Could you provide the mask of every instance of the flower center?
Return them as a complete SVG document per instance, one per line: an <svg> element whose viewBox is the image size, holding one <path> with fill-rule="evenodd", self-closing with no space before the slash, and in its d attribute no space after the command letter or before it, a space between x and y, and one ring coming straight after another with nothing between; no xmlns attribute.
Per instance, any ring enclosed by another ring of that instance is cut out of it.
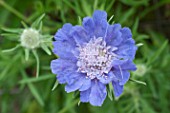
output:
<svg viewBox="0 0 170 113"><path fill-rule="evenodd" d="M20 38L21 42L21 45L24 47L31 49L37 48L39 46L40 42L40 35L38 31L31 28L29 29L25 29L21 35L21 40Z"/></svg>
<svg viewBox="0 0 170 113"><path fill-rule="evenodd" d="M91 39L89 42L84 45L79 47L80 54L79 54L77 63L78 69L79 72L86 73L87 78L93 79L97 77L98 76L102 76L106 78L108 77L103 73L107 73L111 70L112 66L112 61L115 55L113 52L113 49L115 50L116 48L111 48L111 46L106 46L106 42L104 41L102 37L100 37L96 39L96 38Z"/></svg>

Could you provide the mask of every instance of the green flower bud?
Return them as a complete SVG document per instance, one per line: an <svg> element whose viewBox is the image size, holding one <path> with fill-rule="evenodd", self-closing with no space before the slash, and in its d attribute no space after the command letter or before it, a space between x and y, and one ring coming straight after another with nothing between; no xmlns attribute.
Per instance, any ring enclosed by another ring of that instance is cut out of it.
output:
<svg viewBox="0 0 170 113"><path fill-rule="evenodd" d="M20 38L21 44L23 47L30 49L34 49L38 47L39 47L40 43L40 40L41 36L38 30L32 29L34 28L30 28L28 29L24 29L22 33Z"/></svg>
<svg viewBox="0 0 170 113"><path fill-rule="evenodd" d="M147 67L143 64L137 64L136 67L137 65L137 70L133 73L139 76L143 76L147 71Z"/></svg>

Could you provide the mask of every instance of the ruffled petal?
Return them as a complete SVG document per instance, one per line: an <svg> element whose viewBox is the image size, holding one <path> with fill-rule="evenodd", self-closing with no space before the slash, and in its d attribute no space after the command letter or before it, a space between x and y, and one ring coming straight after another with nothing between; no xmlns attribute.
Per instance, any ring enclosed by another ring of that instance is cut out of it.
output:
<svg viewBox="0 0 170 113"><path fill-rule="evenodd" d="M75 48L67 42L58 41L54 41L56 42L53 42L53 46L54 46L53 52L61 58L63 59L76 60L76 58L73 53L74 53Z"/></svg>
<svg viewBox="0 0 170 113"><path fill-rule="evenodd" d="M91 104L92 105L97 106L101 106L103 103L105 99L107 94L106 90L106 86L100 82L95 80L95 82L94 80L91 88L90 96L89 97L89 101Z"/></svg>
<svg viewBox="0 0 170 113"><path fill-rule="evenodd" d="M117 79L115 80L118 80L120 85L124 85L129 79L130 77L130 73L126 70L122 70L121 68L119 69L113 69L113 71L112 71L116 77Z"/></svg>
<svg viewBox="0 0 170 113"><path fill-rule="evenodd" d="M94 36L95 24L92 18L88 17L84 17L86 18L83 18L83 23L82 23L84 28L86 31L89 36L90 34L90 38L93 38Z"/></svg>
<svg viewBox="0 0 170 113"><path fill-rule="evenodd" d="M107 13L105 11L97 10L95 11L94 11L93 15L93 19L95 23L100 24L102 20L107 20Z"/></svg>
<svg viewBox="0 0 170 113"><path fill-rule="evenodd" d="M131 38L129 38L129 39L125 41L125 42L120 44L118 48L114 53L121 57L125 59L133 60L136 52L137 48L135 45L135 43L133 39Z"/></svg>
<svg viewBox="0 0 170 113"><path fill-rule="evenodd" d="M106 39L105 39L107 44L111 46L115 47L119 45L120 45L121 41L122 43L123 38L122 37L122 33L120 32L121 26L120 24L115 24L113 25L109 25L107 31Z"/></svg>
<svg viewBox="0 0 170 113"><path fill-rule="evenodd" d="M109 25L107 21L107 13L104 11L96 10L93 14L93 20L95 24L94 32L94 36L97 38L100 37L104 37L105 39L107 32L107 30Z"/></svg>
<svg viewBox="0 0 170 113"><path fill-rule="evenodd" d="M119 69L119 65L121 69L124 70L128 70L135 71L137 69L135 63L134 65L133 61L129 60L124 61L126 62L121 63L118 65L114 66L114 68Z"/></svg>
<svg viewBox="0 0 170 113"><path fill-rule="evenodd" d="M97 78L101 83L106 84L110 83L113 79L117 79L113 72L111 71L107 74L104 75L108 77L107 78L102 76L97 76Z"/></svg>
<svg viewBox="0 0 170 113"><path fill-rule="evenodd" d="M66 82L66 78L64 73L59 73L56 77L59 83L61 84L65 84Z"/></svg>
<svg viewBox="0 0 170 113"><path fill-rule="evenodd" d="M117 59L113 59L112 64L113 68L115 66L119 66L125 63L126 61L127 63L127 59L121 59L123 60L119 59L115 58Z"/></svg>
<svg viewBox="0 0 170 113"><path fill-rule="evenodd" d="M80 92L80 98L81 102L89 102L89 98L91 90L91 87L90 89L83 91Z"/></svg>
<svg viewBox="0 0 170 113"><path fill-rule="evenodd" d="M132 38L132 34L130 29L127 27L125 27L120 30L122 34L122 37L124 42L130 38Z"/></svg>
<svg viewBox="0 0 170 113"><path fill-rule="evenodd" d="M76 44L75 43L71 36L69 35L70 31L71 30L73 26L69 23L65 23L67 24L64 24L62 28L58 30L56 34L54 35L54 39L58 41L62 41L70 43L72 45Z"/></svg>
<svg viewBox="0 0 170 113"><path fill-rule="evenodd" d="M67 93L72 92L79 89L83 84L82 80L83 82L83 79L85 79L85 77L83 77L83 75L79 73L76 73L80 76L76 78L78 79L73 80L75 81L70 84L68 84L65 86L65 90Z"/></svg>
<svg viewBox="0 0 170 113"><path fill-rule="evenodd" d="M85 30L82 26L75 26L71 29L70 34L73 38L75 41L77 45L83 45L85 43L89 42L90 38L86 31Z"/></svg>
<svg viewBox="0 0 170 113"><path fill-rule="evenodd" d="M61 58L54 60L51 61L51 67L52 73L57 74L60 72L73 72L77 70L77 68L74 61L73 63L71 60L69 60L59 59Z"/></svg>
<svg viewBox="0 0 170 113"><path fill-rule="evenodd" d="M83 83L79 90L80 91L84 91L90 88L91 86L91 79L87 78L83 79L82 83L83 81Z"/></svg>
<svg viewBox="0 0 170 113"><path fill-rule="evenodd" d="M119 85L119 84L120 83L116 82L113 81L112 83L114 91L115 98L116 97L117 97L121 95L123 91L123 85Z"/></svg>

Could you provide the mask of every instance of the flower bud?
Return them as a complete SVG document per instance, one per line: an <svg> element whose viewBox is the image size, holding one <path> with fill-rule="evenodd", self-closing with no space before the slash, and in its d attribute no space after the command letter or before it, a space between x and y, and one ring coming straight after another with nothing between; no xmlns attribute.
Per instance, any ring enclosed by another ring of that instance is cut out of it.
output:
<svg viewBox="0 0 170 113"><path fill-rule="evenodd" d="M41 35L40 35L39 31L36 30L32 28L28 28L30 29L24 29L22 33L20 38L21 44L23 47L30 49L34 49L38 47L39 47L40 43L40 39Z"/></svg>

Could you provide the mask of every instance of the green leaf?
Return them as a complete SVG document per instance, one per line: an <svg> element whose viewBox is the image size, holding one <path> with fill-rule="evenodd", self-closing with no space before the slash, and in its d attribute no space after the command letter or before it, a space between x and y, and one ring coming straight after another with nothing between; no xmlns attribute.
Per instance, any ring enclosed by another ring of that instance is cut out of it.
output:
<svg viewBox="0 0 170 113"><path fill-rule="evenodd" d="M109 83L108 87L109 85L108 90L108 96L112 102L113 100L113 88L112 83Z"/></svg>
<svg viewBox="0 0 170 113"><path fill-rule="evenodd" d="M37 88L31 83L27 83L28 86L31 92L36 99L42 107L43 105L44 107L44 102L42 98L38 92ZM24 70L21 69L21 73L24 78L24 79L28 79L27 75Z"/></svg>
<svg viewBox="0 0 170 113"><path fill-rule="evenodd" d="M41 45L41 46L44 51L49 55L51 55L51 52L49 48L44 44Z"/></svg>
<svg viewBox="0 0 170 113"><path fill-rule="evenodd" d="M137 47L139 47L143 46L143 43L140 43L136 44Z"/></svg>
<svg viewBox="0 0 170 113"><path fill-rule="evenodd" d="M25 60L28 61L29 57L30 50L29 49L25 49Z"/></svg>
<svg viewBox="0 0 170 113"><path fill-rule="evenodd" d="M91 12L93 12L89 9L91 9L90 5L88 4L86 0L83 0L81 1L83 10L87 16L91 16Z"/></svg>
<svg viewBox="0 0 170 113"><path fill-rule="evenodd" d="M42 20L45 16L45 14L43 14L33 22L31 26L32 28L39 29L41 25L40 24Z"/></svg>
<svg viewBox="0 0 170 113"><path fill-rule="evenodd" d="M37 52L34 50L32 51L34 56L35 56L37 64L36 72L36 76L38 79L39 75L39 65L40 67L39 58Z"/></svg>
<svg viewBox="0 0 170 113"><path fill-rule="evenodd" d="M126 5L135 6L142 5L140 6L145 5L145 6L150 2L148 0L119 0Z"/></svg>
<svg viewBox="0 0 170 113"><path fill-rule="evenodd" d="M57 87L58 85L59 84L57 80L56 81L52 89L53 92Z"/></svg>
<svg viewBox="0 0 170 113"><path fill-rule="evenodd" d="M146 83L142 81L135 80L131 78L129 80L136 83L141 84L146 86Z"/></svg>
<svg viewBox="0 0 170 113"><path fill-rule="evenodd" d="M130 17L134 14L136 9L132 7L132 8L126 11L126 14L125 12L122 18L120 18L119 22L122 23L126 22L129 18Z"/></svg>
<svg viewBox="0 0 170 113"><path fill-rule="evenodd" d="M39 82L45 80L54 78L56 75L50 74L46 75L43 75L37 78L30 78L24 79L20 81L19 80L19 84L31 83L35 82Z"/></svg>
<svg viewBox="0 0 170 113"><path fill-rule="evenodd" d="M28 28L27 24L23 21L21 21L21 25L22 24L24 28Z"/></svg>
<svg viewBox="0 0 170 113"><path fill-rule="evenodd" d="M82 20L80 16L78 16L78 21L79 25L82 25Z"/></svg>
<svg viewBox="0 0 170 113"><path fill-rule="evenodd" d="M139 18L136 18L135 22L132 29L132 34L135 35L137 34L137 31L139 23Z"/></svg>
<svg viewBox="0 0 170 113"><path fill-rule="evenodd" d="M23 29L19 28L10 28L2 27L1 29L6 32L8 32L17 34L21 34L23 31Z"/></svg>
<svg viewBox="0 0 170 113"><path fill-rule="evenodd" d="M4 53L9 52L13 52L14 51L20 47L22 46L19 44L17 45L13 48L4 50L1 51Z"/></svg>
<svg viewBox="0 0 170 113"><path fill-rule="evenodd" d="M110 23L114 16L113 14L109 19L108 22L109 23Z"/></svg>
<svg viewBox="0 0 170 113"><path fill-rule="evenodd" d="M106 10L107 12L110 11L113 6L115 2L115 0L110 0L112 1L108 0L107 0L108 2L108 6L107 4Z"/></svg>
<svg viewBox="0 0 170 113"><path fill-rule="evenodd" d="M167 39L162 45L157 51L158 52L156 52L150 57L149 58L147 64L148 65L149 65L156 61L156 60L161 54L164 50L166 47L167 49L168 43Z"/></svg>

